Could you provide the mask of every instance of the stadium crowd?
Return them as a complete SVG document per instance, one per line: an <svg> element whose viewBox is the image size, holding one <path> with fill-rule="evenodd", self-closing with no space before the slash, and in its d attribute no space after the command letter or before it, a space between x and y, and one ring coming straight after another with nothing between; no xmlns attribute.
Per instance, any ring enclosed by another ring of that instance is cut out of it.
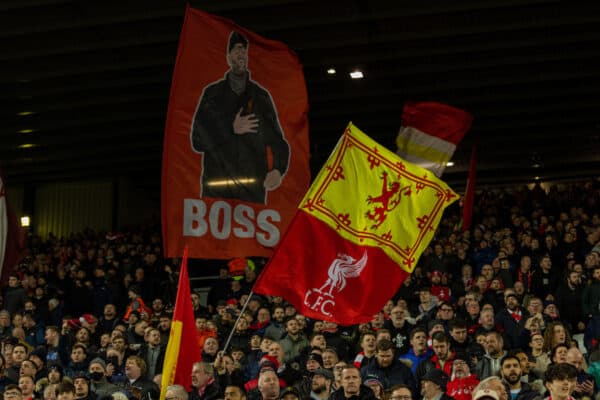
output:
<svg viewBox="0 0 600 400"><path fill-rule="evenodd" d="M193 365L192 387L168 386L166 400L306 400L382 399L387 400L472 400L597 399L600 378L600 188L596 182L553 186L549 190L521 188L486 190L477 196L473 227L463 232L460 228L458 206L448 209L434 239L413 273L371 322L347 327L306 318L282 298L249 295L258 272L259 260L234 260L224 263L204 305L198 292L191 295L200 343L185 343L186 348L198 351L198 362ZM87 231L64 238L29 238L29 256L15 269L2 289L0 379L0 389L5 400L60 399L158 400L162 367L169 334L178 276L177 260L163 260L159 230L152 226L133 231L108 235ZM225 352L221 351L232 329L231 343ZM247 299L247 308L237 320Z"/></svg>

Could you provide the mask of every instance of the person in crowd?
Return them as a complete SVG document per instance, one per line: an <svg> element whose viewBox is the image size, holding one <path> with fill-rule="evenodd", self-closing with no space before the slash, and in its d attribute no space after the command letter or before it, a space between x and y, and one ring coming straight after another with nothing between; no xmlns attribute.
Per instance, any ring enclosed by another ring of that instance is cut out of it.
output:
<svg viewBox="0 0 600 400"><path fill-rule="evenodd" d="M73 379L73 384L75 387L75 399L80 400L92 400L96 399L96 394L90 391L90 384L89 377L87 373L78 373Z"/></svg>
<svg viewBox="0 0 600 400"><path fill-rule="evenodd" d="M584 369L584 365L585 361L583 355L579 349L574 347L568 349L565 362L575 367L577 371L577 384L572 394L576 399L589 398L594 398L597 393L597 389L594 377Z"/></svg>
<svg viewBox="0 0 600 400"><path fill-rule="evenodd" d="M396 306L391 309L390 319L385 322L384 325L389 331L396 349L396 354L404 354L409 351L410 347L410 339L409 341L410 331L415 327L406 320L406 310L400 306Z"/></svg>
<svg viewBox="0 0 600 400"><path fill-rule="evenodd" d="M220 390L216 382L213 365L207 362L197 362L193 364L192 371L192 391L188 393L190 400L214 400L220 398Z"/></svg>
<svg viewBox="0 0 600 400"><path fill-rule="evenodd" d="M63 382L59 384L58 385L56 391L56 396L57 400L74 400L75 398L75 392L76 390L72 382Z"/></svg>
<svg viewBox="0 0 600 400"><path fill-rule="evenodd" d="M121 389L118 386L108 382L106 364L104 360L98 357L91 360L89 366L90 392L95 393L98 398L100 398L111 395Z"/></svg>
<svg viewBox="0 0 600 400"><path fill-rule="evenodd" d="M18 385L21 390L23 400L32 400L36 394L34 392L35 388L35 384L34 377L30 375L21 375L18 380Z"/></svg>
<svg viewBox="0 0 600 400"><path fill-rule="evenodd" d="M508 340L505 344L505 349L514 349L519 347L524 326L523 322L529 317L527 310L523 309L520 305L514 289L509 288L504 290L504 298L505 308L503 308L496 314L495 319L496 324L504 327L504 337Z"/></svg>
<svg viewBox="0 0 600 400"><path fill-rule="evenodd" d="M421 394L424 400L450 400L453 399L445 393L448 380L448 376L440 369L433 368L427 371L421 379Z"/></svg>
<svg viewBox="0 0 600 400"><path fill-rule="evenodd" d="M330 398L332 400L375 400L374 392L368 387L362 384L362 381L360 371L353 365L348 365L342 370L341 383L341 387L333 393Z"/></svg>
<svg viewBox="0 0 600 400"><path fill-rule="evenodd" d="M319 368L313 372L312 377L311 388L309 398L312 400L327 400L331 393L331 386L334 380L333 373L328 370L323 368Z"/></svg>
<svg viewBox="0 0 600 400"><path fill-rule="evenodd" d="M508 354L504 348L504 339L498 332L492 331L487 334L486 337L485 348L486 352L484 356L480 361L476 367L478 377L482 380L491 376L494 376L499 374L501 367L501 359Z"/></svg>
<svg viewBox="0 0 600 400"><path fill-rule="evenodd" d="M147 368L147 379L151 380L156 375L161 372L164 361L166 349L165 345L161 344L161 338L160 331L155 328L149 328L145 341L138 352L138 356L142 358L146 362Z"/></svg>
<svg viewBox="0 0 600 400"><path fill-rule="evenodd" d="M371 359L375 356L376 352L376 336L374 332L369 330L361 334L360 340L359 340L361 351L358 352L352 364L359 368L359 369L368 364Z"/></svg>
<svg viewBox="0 0 600 400"><path fill-rule="evenodd" d="M413 400L413 394L410 387L403 385L393 385L387 392L387 396L388 400Z"/></svg>
<svg viewBox="0 0 600 400"><path fill-rule="evenodd" d="M427 333L425 329L421 327L417 327L410 331L410 341L411 347L408 352L400 356L400 359L409 363L413 375L416 375L417 367L421 362L430 358L433 352L427 345Z"/></svg>
<svg viewBox="0 0 600 400"><path fill-rule="evenodd" d="M277 400L279 397L281 392L281 388L279 380L274 370L269 368L265 368L259 373L258 384L258 390L260 394L262 400Z"/></svg>
<svg viewBox="0 0 600 400"><path fill-rule="evenodd" d="M168 385L165 391L165 399L174 400L188 400L189 396L184 387L180 385ZM228 393L227 389L226 387L224 400L242 400L245 394L242 395L241 389L237 386L238 392L234 394L231 389Z"/></svg>
<svg viewBox="0 0 600 400"><path fill-rule="evenodd" d="M475 387L473 396L473 400L481 400L485 399L500 400L508 400L509 396L506 387L502 381L498 376L491 376L480 381L480 383Z"/></svg>
<svg viewBox="0 0 600 400"><path fill-rule="evenodd" d="M385 390L396 384L405 384L415 389L415 382L410 369L403 363L399 360L395 353L396 347L393 342L386 340L382 340L377 343L375 358L370 361L366 366L361 369L361 377L364 382L368 376L376 377L382 384Z"/></svg>
<svg viewBox="0 0 600 400"><path fill-rule="evenodd" d="M132 391L139 395L140 400L146 400L157 399L160 393L156 384L152 381L147 379L147 367L144 360L137 356L129 356L125 363L125 375L124 379L119 381L120 385L130 392Z"/></svg>
<svg viewBox="0 0 600 400"><path fill-rule="evenodd" d="M26 360L28 356L28 350L25 344L18 343L13 346L11 356L11 365L6 371L6 375L9 380L13 382L18 382L20 374L20 370L22 362Z"/></svg>
<svg viewBox="0 0 600 400"><path fill-rule="evenodd" d="M464 352L456 352L452 366L452 373L446 386L446 394L456 400L471 400L475 388L479 382L479 380L476 375L470 371L470 357Z"/></svg>
<svg viewBox="0 0 600 400"><path fill-rule="evenodd" d="M284 338L279 341L285 353L285 362L289 362L299 356L301 350L309 344L308 340L301 330L297 320L295 317L291 316L284 321L286 334Z"/></svg>
<svg viewBox="0 0 600 400"><path fill-rule="evenodd" d="M501 359L501 376L503 381L508 388L510 393L511 399L520 400L542 400L542 397L539 392L532 388L529 384L522 381L522 373L520 360L515 355L507 355Z"/></svg>
<svg viewBox="0 0 600 400"><path fill-rule="evenodd" d="M416 373L417 385L419 385L422 378L430 369L441 369L447 376L451 373L454 356L454 352L451 351L449 337L443 332L435 332L432 337L432 345L433 353L430 358L422 361L418 365Z"/></svg>
<svg viewBox="0 0 600 400"><path fill-rule="evenodd" d="M549 366L545 374L545 385L549 393L549 398L553 400L575 400L572 396L577 384L577 371L575 367L566 363L558 363Z"/></svg>

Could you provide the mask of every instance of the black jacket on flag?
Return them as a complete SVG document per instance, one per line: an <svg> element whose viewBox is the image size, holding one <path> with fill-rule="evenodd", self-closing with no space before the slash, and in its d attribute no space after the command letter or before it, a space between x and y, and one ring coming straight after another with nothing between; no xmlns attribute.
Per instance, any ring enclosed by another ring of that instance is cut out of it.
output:
<svg viewBox="0 0 600 400"><path fill-rule="evenodd" d="M290 148L284 137L273 102L269 93L249 78L248 73L244 92L238 95L233 91L229 82L231 73L227 73L224 79L207 86L202 94L194 119L192 129L192 146L195 151L203 153L202 197L211 197L232 198L255 203L265 203L265 189L262 184L268 171L276 168L284 176L289 164ZM238 135L233 132L233 124L236 114L242 109L241 116L254 114L258 121L257 132ZM234 184L210 185L216 181L230 181ZM272 169L268 164L268 153L272 156Z"/></svg>

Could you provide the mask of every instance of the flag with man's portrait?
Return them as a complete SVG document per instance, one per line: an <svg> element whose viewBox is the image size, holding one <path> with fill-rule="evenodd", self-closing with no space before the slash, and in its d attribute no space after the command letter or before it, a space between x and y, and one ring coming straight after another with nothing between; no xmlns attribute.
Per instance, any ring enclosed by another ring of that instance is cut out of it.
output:
<svg viewBox="0 0 600 400"><path fill-rule="evenodd" d="M302 68L297 57L285 44L267 39L228 20L187 6L172 83L164 140L162 180L162 219L165 253L167 257L180 256L184 246L189 245L190 257L223 259L252 256L270 256L286 229L297 205L309 184L308 105L306 88Z"/></svg>

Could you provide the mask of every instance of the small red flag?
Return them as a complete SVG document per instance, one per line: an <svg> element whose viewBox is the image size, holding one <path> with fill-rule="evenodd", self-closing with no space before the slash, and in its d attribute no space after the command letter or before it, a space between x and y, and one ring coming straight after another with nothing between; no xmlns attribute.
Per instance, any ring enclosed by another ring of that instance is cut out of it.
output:
<svg viewBox="0 0 600 400"><path fill-rule="evenodd" d="M469 174L468 176L463 207L462 230L464 231L469 230L472 222L472 217L474 206L475 191L476 177L476 164L477 150L476 145L473 145L470 162Z"/></svg>
<svg viewBox="0 0 600 400"><path fill-rule="evenodd" d="M190 290L190 284L187 270L188 250L186 245L184 252L178 285L178 289L169 341L167 346L163 368L163 374L161 384L161 400L165 398L166 389L168 385L177 384L181 385L185 388L191 387L191 372L193 363L200 361L201 352L199 346L198 333L196 329Z"/></svg>

